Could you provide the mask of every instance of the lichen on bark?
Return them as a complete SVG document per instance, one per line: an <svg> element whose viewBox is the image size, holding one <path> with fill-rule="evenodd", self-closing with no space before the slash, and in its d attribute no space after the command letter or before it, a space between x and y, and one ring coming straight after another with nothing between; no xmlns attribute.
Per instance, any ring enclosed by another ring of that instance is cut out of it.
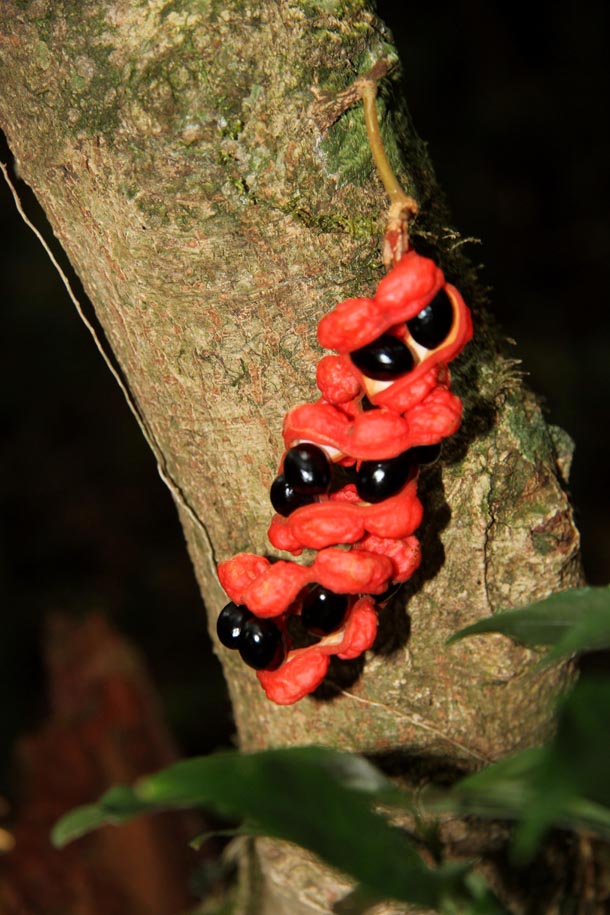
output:
<svg viewBox="0 0 610 915"><path fill-rule="evenodd" d="M32 187L85 286L175 492L191 555L212 622L223 603L214 564L239 550L267 552L268 490L281 452L281 420L289 406L315 398L316 322L329 307L348 296L369 294L381 276L380 231L385 202L368 150L360 111L351 108L325 129L320 126L319 98L343 90L382 56L395 57L390 35L366 3L185 0L5 0L0 10L0 119L23 177ZM421 210L413 235L425 238L475 309L476 340L453 373L455 386L465 403L465 426L445 450L445 463L424 475L423 567L407 588L406 600L383 613L377 649L332 690L287 709L268 704L251 671L220 649L243 749L312 742L403 758L406 772L413 761L469 768L540 740L549 727L551 701L566 676L565 669L536 670L534 654L497 637L444 647L454 629L502 608L518 605L579 581L578 540L557 462L556 447L536 403L501 352L481 307L483 298L457 232L452 228L427 155L405 112L397 70L382 85L383 131L405 190L419 198ZM263 856L265 874L293 900L291 914L310 910L284 882L291 870L286 850Z"/></svg>

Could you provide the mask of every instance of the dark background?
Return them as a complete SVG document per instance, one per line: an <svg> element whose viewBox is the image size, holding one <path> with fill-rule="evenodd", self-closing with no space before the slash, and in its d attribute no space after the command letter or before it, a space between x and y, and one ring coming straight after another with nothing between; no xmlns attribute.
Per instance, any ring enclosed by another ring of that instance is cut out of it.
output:
<svg viewBox="0 0 610 915"><path fill-rule="evenodd" d="M453 5L451 16L424 5L379 3L380 12L395 32L405 66L407 97L418 132L425 138L460 231L483 240L470 248L471 259L485 264L482 280L493 287L491 308L508 336L514 338L532 386L544 400L549 420L564 427L577 442L571 489L582 534L585 568L591 583L605 584L610 576L607 463L610 320L609 316L608 143L607 11L604 3L497 5L471 0ZM77 615L99 609L143 649L183 753L205 752L231 740L230 711L219 667L210 650L202 607L173 506L137 427L36 239L18 218L6 187L0 182L1 278L3 306L1 409L4 443L0 493L2 517L0 669L0 787L5 786L10 748L16 735L28 730L45 714L46 694L40 647L44 619L57 609Z"/></svg>

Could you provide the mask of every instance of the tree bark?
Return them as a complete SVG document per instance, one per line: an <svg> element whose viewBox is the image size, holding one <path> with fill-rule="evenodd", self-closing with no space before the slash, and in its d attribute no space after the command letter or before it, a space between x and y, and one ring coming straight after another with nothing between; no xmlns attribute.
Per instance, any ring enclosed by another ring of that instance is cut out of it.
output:
<svg viewBox="0 0 610 915"><path fill-rule="evenodd" d="M22 177L32 186L93 304L173 492L212 625L225 599L216 579L216 563L240 550L267 552L268 492L282 449L281 422L290 405L315 399L316 322L338 300L372 293L382 274L380 251L384 194L373 168L359 107L341 113L324 104L380 59L395 59L391 38L365 1L339 2L135 0L4 0L0 10L0 117ZM548 428L512 362L500 354L481 307L484 298L449 220L426 153L403 108L397 71L382 86L383 134L404 188L421 203L414 236L425 238L475 311L476 338L454 370L454 387L465 403L463 430L445 447L443 464L424 475L423 567L408 586L408 601L383 613L379 643L350 681L286 709L268 703L251 671L230 652L220 649L243 749L314 742L401 759L402 770L475 766L541 740L549 729L551 700L566 678L566 669L535 670L536 655L499 637L467 640L448 650L443 643L454 630L498 609L520 605L580 581L578 541L564 487L571 447L565 436ZM346 890L331 874L324 883L292 849L264 846L261 853L272 912L309 913L308 886L329 906Z"/></svg>

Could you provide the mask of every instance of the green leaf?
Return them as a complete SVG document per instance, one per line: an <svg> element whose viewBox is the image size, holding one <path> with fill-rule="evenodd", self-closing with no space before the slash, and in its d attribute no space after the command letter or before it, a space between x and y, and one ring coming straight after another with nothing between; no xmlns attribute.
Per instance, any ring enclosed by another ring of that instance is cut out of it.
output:
<svg viewBox="0 0 610 915"><path fill-rule="evenodd" d="M515 838L517 856L524 860L531 857L539 839L551 825L568 825L574 828L591 828L596 817L595 831L608 838L610 818L610 680L584 677L560 704L556 734L533 780L534 801L526 811ZM604 819L603 810L608 813Z"/></svg>
<svg viewBox="0 0 610 915"><path fill-rule="evenodd" d="M245 817L266 835L294 842L316 853L327 862L357 879L374 893L422 905L437 906L442 895L460 883L464 869L457 866L434 870L427 867L406 837L371 808L379 793L386 791L390 783L363 758L320 748L308 747L269 751L251 755L225 754L182 762L136 785L137 797L149 803L166 806L188 802L211 807L225 815Z"/></svg>
<svg viewBox="0 0 610 915"><path fill-rule="evenodd" d="M117 825L130 819L148 810L148 805L143 803L137 798L132 789L124 786L119 786L111 789L102 796L98 803L79 807L65 815L56 823L52 831L51 840L56 847L61 847L87 833L107 824Z"/></svg>
<svg viewBox="0 0 610 915"><path fill-rule="evenodd" d="M521 817L530 800L533 776L541 764L545 752L544 747L526 750L499 762L486 767L478 772L463 779L457 783L445 798L439 801L440 806L453 805L453 810L490 818L500 818L517 819Z"/></svg>
<svg viewBox="0 0 610 915"><path fill-rule="evenodd" d="M64 815L54 826L51 835L51 839L54 846L60 848L83 835L96 829L108 822L108 818L100 803L79 807Z"/></svg>
<svg viewBox="0 0 610 915"><path fill-rule="evenodd" d="M322 748L308 747L274 750L252 754L224 753L181 762L128 788L112 789L96 804L71 813L57 824L53 838L59 845L103 823L117 823L144 812L188 806L207 807L227 816L246 820L245 830L294 842L319 855L325 861L356 879L370 894L436 908L453 894L469 897L463 881L469 867L455 864L432 869L426 865L408 837L373 808L389 796L406 802L386 778L363 758Z"/></svg>
<svg viewBox="0 0 610 915"><path fill-rule="evenodd" d="M610 678L589 676L581 678L574 688L560 701L556 734L549 748L554 778L560 773L563 780L572 787L574 795L579 795L595 803L610 806Z"/></svg>
<svg viewBox="0 0 610 915"><path fill-rule="evenodd" d="M468 636L489 633L501 633L529 646L544 645L554 646L544 659L546 663L577 652L610 648L610 587L588 587L564 591L515 611L503 611L456 632L449 640L448 645Z"/></svg>
<svg viewBox="0 0 610 915"><path fill-rule="evenodd" d="M494 818L518 820L514 842L514 859L521 864L531 859L549 828L558 827L591 831L606 839L610 839L610 679L583 678L559 705L556 735L548 746L525 751L488 767L458 783L444 801L456 812Z"/></svg>

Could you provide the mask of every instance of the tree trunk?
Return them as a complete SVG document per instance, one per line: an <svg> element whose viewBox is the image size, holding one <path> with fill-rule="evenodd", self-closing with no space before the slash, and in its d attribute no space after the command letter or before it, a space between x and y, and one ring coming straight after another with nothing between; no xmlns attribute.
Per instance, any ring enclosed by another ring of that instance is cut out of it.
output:
<svg viewBox="0 0 610 915"><path fill-rule="evenodd" d="M382 274L380 244L385 197L372 165L359 106L344 112L325 103L381 58L395 59L390 37L367 3L210 2L206 0L63 0L4 0L0 9L0 118L23 178L32 186L92 301L166 477L170 480L212 625L226 598L217 583L215 564L239 550L267 552L268 492L282 451L281 422L290 406L315 399L316 322L333 304L350 296L371 294ZM383 135L405 190L419 199L421 215L413 232L426 240L475 311L475 339L454 370L454 387L465 403L463 430L445 447L443 466L424 475L423 566L409 585L408 603L384 612L378 648L346 684L286 709L268 703L252 672L230 652L220 649L243 749L314 742L375 754L399 754L405 772L416 758L418 773L437 766L470 768L541 740L549 728L551 700L567 675L565 669L534 670L535 655L499 637L468 640L448 650L443 643L454 630L502 607L518 606L579 582L578 540L564 488L571 444L548 428L510 361L499 354L480 307L482 296L446 213L429 161L400 101L395 73L382 85ZM332 875L323 881L293 849L264 844L260 853L274 912L312 912L307 890L328 905L345 891Z"/></svg>

